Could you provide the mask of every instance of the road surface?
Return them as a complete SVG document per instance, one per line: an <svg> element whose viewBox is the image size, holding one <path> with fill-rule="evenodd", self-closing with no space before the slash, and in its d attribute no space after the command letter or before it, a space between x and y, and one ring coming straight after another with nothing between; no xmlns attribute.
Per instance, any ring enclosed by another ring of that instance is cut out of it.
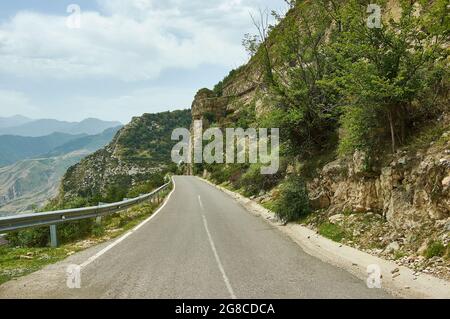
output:
<svg viewBox="0 0 450 319"><path fill-rule="evenodd" d="M149 221L131 235L105 250L106 245L72 256L69 260L0 287L0 297L53 298L391 298L386 292L378 289L368 289L365 282L345 271L325 263L303 252L300 247L283 234L266 223L262 219L250 214L230 197L212 186L194 177L175 177L175 189L165 206ZM81 289L67 289L65 279L65 268L69 262L83 264Z"/></svg>

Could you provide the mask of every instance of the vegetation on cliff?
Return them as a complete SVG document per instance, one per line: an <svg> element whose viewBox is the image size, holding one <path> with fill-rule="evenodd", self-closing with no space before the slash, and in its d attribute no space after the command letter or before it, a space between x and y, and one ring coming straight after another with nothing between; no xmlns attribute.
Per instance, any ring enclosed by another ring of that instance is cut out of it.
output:
<svg viewBox="0 0 450 319"><path fill-rule="evenodd" d="M215 87L214 91L219 97L229 93L230 102L226 109L234 111L211 122L218 125L238 125L260 127L280 127L282 136L282 154L291 163L293 159L303 161L308 166L322 165L338 156L346 156L358 151L366 153L366 166L368 171L379 168L388 154L395 153L399 148L407 146L411 140L430 120L438 125L437 119L448 111L448 38L450 28L447 7L448 1L380 1L383 6L381 28L368 28L369 15L366 10L371 1L324 1L289 1L291 8L284 18L274 14L279 20L277 27L269 26L263 12L259 20L254 19L259 33L254 36L247 36L243 43L253 56L248 64L234 71ZM239 92L246 89L231 90L231 86L245 86L241 82L252 82L248 86L253 88L253 97L243 102ZM304 169L301 173L309 177L314 169ZM263 105L259 110L255 110L258 103ZM248 167L243 167L242 176ZM228 168L213 168L213 175L215 170ZM259 77L251 75L260 72Z"/></svg>

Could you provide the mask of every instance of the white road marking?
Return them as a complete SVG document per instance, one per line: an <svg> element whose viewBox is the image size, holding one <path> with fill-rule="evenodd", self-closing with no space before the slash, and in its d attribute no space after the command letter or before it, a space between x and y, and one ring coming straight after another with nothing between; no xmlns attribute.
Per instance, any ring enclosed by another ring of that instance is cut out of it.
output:
<svg viewBox="0 0 450 319"><path fill-rule="evenodd" d="M87 266L93 262L107 252L123 241L131 235L150 221L157 216L157 215L165 206L174 192L176 187L175 181L172 177L173 184L173 188L171 192L166 199L162 206L147 219L131 230L106 247L100 251L96 254L87 259L85 262L80 265L81 269Z"/></svg>
<svg viewBox="0 0 450 319"><path fill-rule="evenodd" d="M236 297L233 290L229 280L226 274L223 266L219 256L213 240L209 230L207 221L206 217L202 212L202 216L205 229L213 252L219 269L221 273L226 286L231 298L236 300ZM198 199L198 200L202 209L204 210L200 195L199 194Z"/></svg>
<svg viewBox="0 0 450 319"><path fill-rule="evenodd" d="M202 202L201 199L200 195L199 194L198 199L199 203L202 210L204 210L204 207Z"/></svg>

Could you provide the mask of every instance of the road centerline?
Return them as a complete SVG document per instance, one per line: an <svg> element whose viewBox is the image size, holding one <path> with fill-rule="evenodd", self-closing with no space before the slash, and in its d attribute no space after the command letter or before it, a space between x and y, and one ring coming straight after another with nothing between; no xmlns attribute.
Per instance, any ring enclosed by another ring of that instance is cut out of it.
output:
<svg viewBox="0 0 450 319"><path fill-rule="evenodd" d="M198 201L200 206L202 210L205 210L202 202L201 197L202 196L198 195Z"/></svg>
<svg viewBox="0 0 450 319"><path fill-rule="evenodd" d="M202 212L201 214L202 216L204 227L208 237L209 242L215 258L216 262L221 273L225 284L230 295L231 299L237 299L232 287L229 279L225 271L222 263L219 256L214 242L210 233L207 220L205 214ZM198 201L202 210L204 211L204 207L199 194L198 196Z"/></svg>

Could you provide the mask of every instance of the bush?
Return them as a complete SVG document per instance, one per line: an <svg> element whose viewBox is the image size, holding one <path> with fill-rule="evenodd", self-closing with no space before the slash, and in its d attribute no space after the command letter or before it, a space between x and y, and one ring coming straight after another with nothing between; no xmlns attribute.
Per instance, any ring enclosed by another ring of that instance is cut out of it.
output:
<svg viewBox="0 0 450 319"><path fill-rule="evenodd" d="M22 247L43 247L47 246L50 240L50 235L48 226L45 228L29 229L11 233L7 234L6 238L8 241L10 246L17 247L17 246Z"/></svg>
<svg viewBox="0 0 450 319"><path fill-rule="evenodd" d="M429 245L425 253L425 257L429 259L437 256L438 257L443 257L445 254L446 249L444 245L441 242L437 241L438 242L434 242Z"/></svg>
<svg viewBox="0 0 450 319"><path fill-rule="evenodd" d="M49 226L32 229L28 229L8 234L7 237L10 246L27 247L45 247L49 245L50 239L50 234L49 227ZM79 239L85 238L92 234L96 225L94 221L89 219L90 220L84 220L57 225L58 241L63 244Z"/></svg>
<svg viewBox="0 0 450 319"><path fill-rule="evenodd" d="M308 194L305 182L301 177L297 176L291 176L281 187L281 196L276 202L274 206L275 212L277 217L286 222L294 221L299 219L307 215L310 211Z"/></svg>
<svg viewBox="0 0 450 319"><path fill-rule="evenodd" d="M251 196L258 195L262 191L264 192L269 190L276 186L282 179L284 176L285 168L283 167L285 163L280 163L280 168L276 174L267 175L261 174L261 168L265 165L261 164L252 164L248 170L242 176L239 182L240 187L243 188L245 196Z"/></svg>
<svg viewBox="0 0 450 319"><path fill-rule="evenodd" d="M220 184L227 182L231 182L234 188L239 188L239 182L242 175L248 167L248 164L228 164L224 165L220 164L210 164L205 166L206 170L211 174L211 178L215 183Z"/></svg>

